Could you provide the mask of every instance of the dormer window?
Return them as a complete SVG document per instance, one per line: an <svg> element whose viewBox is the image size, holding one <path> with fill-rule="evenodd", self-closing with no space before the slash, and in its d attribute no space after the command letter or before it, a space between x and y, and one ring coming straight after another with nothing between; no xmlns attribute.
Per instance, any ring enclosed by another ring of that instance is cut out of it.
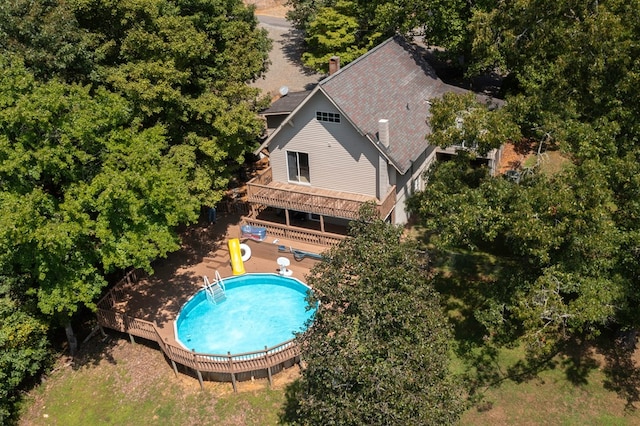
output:
<svg viewBox="0 0 640 426"><path fill-rule="evenodd" d="M327 112L317 111L316 113L316 117L317 121L323 122L340 123L341 118L339 113Z"/></svg>

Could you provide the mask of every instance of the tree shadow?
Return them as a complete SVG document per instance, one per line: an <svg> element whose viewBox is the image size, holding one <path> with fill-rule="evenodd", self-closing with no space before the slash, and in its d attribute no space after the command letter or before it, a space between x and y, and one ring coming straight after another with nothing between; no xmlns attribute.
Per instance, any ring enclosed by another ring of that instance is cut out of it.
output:
<svg viewBox="0 0 640 426"><path fill-rule="evenodd" d="M300 420L298 412L300 395L302 388L302 383L300 379L296 379L295 381L287 385L285 389L285 401L279 414L279 424L293 424Z"/></svg>
<svg viewBox="0 0 640 426"><path fill-rule="evenodd" d="M434 267L441 272L434 278L434 285L437 291L442 295L446 310L454 327L454 334L457 341L469 344L483 345L488 337L489 330L478 320L478 312L488 308L488 300L506 300L507 296L505 292L507 287L504 283L509 282L509 268L502 264L495 258L489 255L481 253L452 252L441 255L434 259Z"/></svg>
<svg viewBox="0 0 640 426"><path fill-rule="evenodd" d="M79 346L78 352L69 365L76 371L88 366L96 366L103 362L115 365L117 363L113 355L113 351L118 345L118 341L123 338L127 338L126 334L111 330L105 329L103 335L100 331Z"/></svg>
<svg viewBox="0 0 640 426"><path fill-rule="evenodd" d="M298 67L305 76L313 76L318 73L314 70L305 66L302 61L302 54L304 51L304 44L303 33L299 30L292 28L290 30L282 35L282 39L277 41L277 43L281 44L281 49L287 61Z"/></svg>
<svg viewBox="0 0 640 426"><path fill-rule="evenodd" d="M617 337L610 340L610 344L601 345L600 352L605 356L606 364L603 370L607 378L604 383L604 387L609 390L616 392L620 397L626 400L625 410L634 411L638 408L636 405L640 399L640 368L636 365L635 358L637 351L638 330L634 330L629 332L619 333Z"/></svg>
<svg viewBox="0 0 640 426"><path fill-rule="evenodd" d="M561 365L565 372L566 379L574 385L578 386L587 385L589 376L592 372L600 367L600 363L594 358L593 342L573 337L563 345Z"/></svg>

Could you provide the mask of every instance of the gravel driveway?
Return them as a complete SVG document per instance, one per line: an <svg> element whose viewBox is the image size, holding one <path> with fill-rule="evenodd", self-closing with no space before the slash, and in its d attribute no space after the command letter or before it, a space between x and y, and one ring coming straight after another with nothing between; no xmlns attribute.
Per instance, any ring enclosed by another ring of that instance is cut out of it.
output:
<svg viewBox="0 0 640 426"><path fill-rule="evenodd" d="M265 76L251 84L274 96L278 95L279 89L284 86L288 87L289 91L299 91L312 89L323 76L303 66L300 59L302 53L300 32L292 28L284 18L262 15L257 12L261 27L267 29L269 36L273 42L273 48L269 55L271 63Z"/></svg>

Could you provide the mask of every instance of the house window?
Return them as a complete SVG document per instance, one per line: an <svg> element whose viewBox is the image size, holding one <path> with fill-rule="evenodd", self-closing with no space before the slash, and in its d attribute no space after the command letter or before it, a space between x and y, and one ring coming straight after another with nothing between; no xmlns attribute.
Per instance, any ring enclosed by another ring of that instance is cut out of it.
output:
<svg viewBox="0 0 640 426"><path fill-rule="evenodd" d="M318 121L336 123L340 123L340 114L338 113L326 112L317 111L316 114L316 118Z"/></svg>
<svg viewBox="0 0 640 426"><path fill-rule="evenodd" d="M413 181L412 183L411 194L413 194L422 190L423 188L422 180L422 176L420 175L418 175Z"/></svg>
<svg viewBox="0 0 640 426"><path fill-rule="evenodd" d="M288 173L289 182L290 181L302 183L310 183L309 162L309 158L307 153L296 152L292 151L287 151Z"/></svg>

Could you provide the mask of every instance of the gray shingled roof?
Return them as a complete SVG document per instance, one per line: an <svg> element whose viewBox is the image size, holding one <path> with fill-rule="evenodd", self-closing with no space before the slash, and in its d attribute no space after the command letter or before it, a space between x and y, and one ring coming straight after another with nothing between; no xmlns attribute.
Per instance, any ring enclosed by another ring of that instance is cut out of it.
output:
<svg viewBox="0 0 640 426"><path fill-rule="evenodd" d="M300 91L298 92L290 92L285 96L283 96L278 99L266 109L261 112L262 115L277 115L281 114L290 113L309 95L310 91Z"/></svg>
<svg viewBox="0 0 640 426"><path fill-rule="evenodd" d="M435 71L424 59L419 50L399 35L389 39L326 79L319 83L320 88L361 132L369 137L389 158L403 175L428 145L425 136L432 132L426 120L429 112L429 99L440 97L447 92L466 93L465 89L445 84L436 75ZM380 119L389 119L389 149L377 142L378 123Z"/></svg>

